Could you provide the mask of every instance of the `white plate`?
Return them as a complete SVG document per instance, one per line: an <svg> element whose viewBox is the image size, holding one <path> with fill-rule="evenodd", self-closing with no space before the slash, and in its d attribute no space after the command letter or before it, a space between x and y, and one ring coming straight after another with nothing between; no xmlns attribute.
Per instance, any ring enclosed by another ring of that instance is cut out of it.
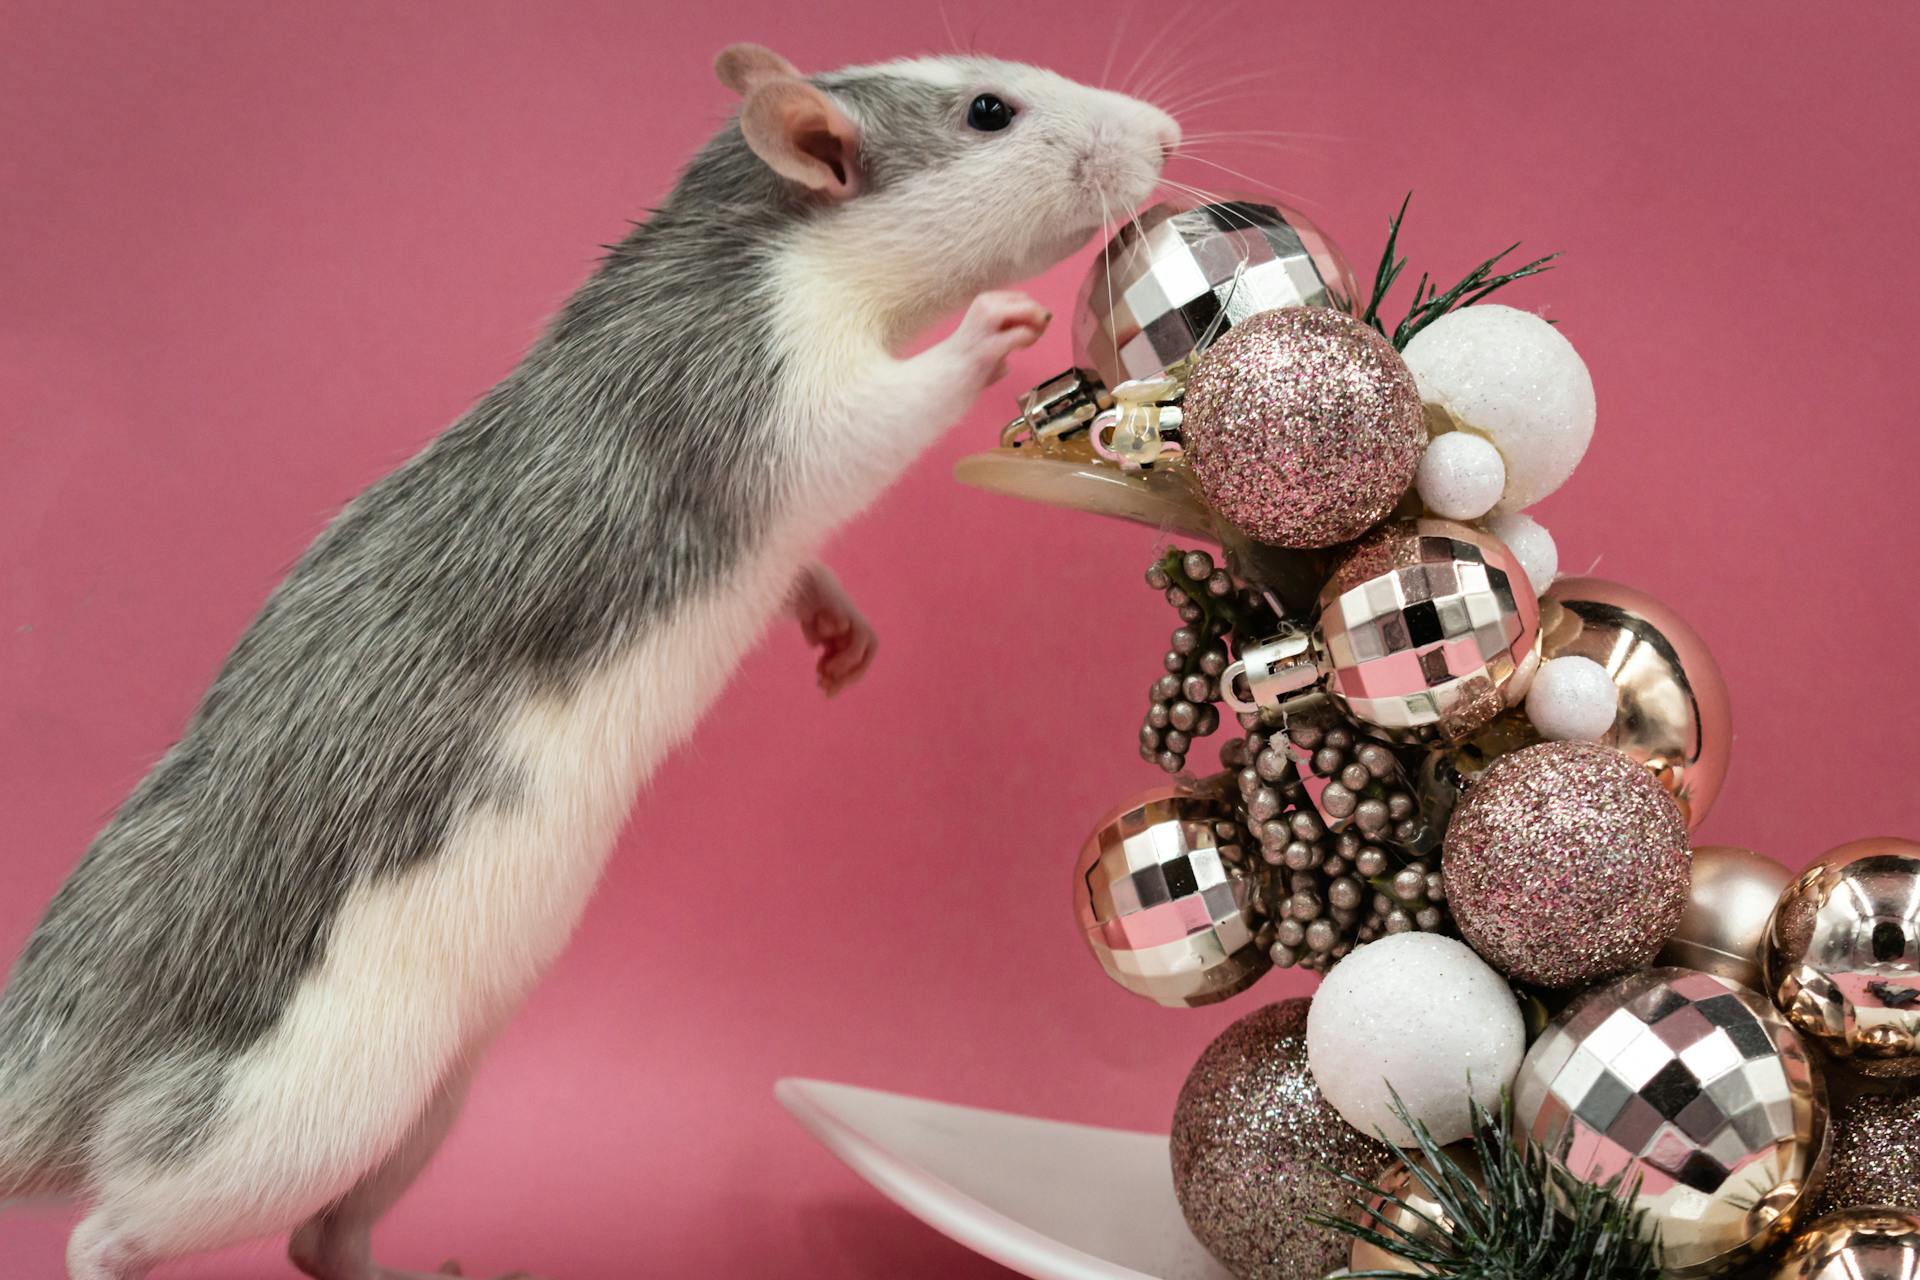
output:
<svg viewBox="0 0 1920 1280"><path fill-rule="evenodd" d="M1188 1232L1173 1193L1166 1137L1075 1125L941 1103L822 1081L786 1078L776 1085L776 1097L805 1128L861 1176L913 1216L982 1255L1035 1280L1233 1280Z"/></svg>

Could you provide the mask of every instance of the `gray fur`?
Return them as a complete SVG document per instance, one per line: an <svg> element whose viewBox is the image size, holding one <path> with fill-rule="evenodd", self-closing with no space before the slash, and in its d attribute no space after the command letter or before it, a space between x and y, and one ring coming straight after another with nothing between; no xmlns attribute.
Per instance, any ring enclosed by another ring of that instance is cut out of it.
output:
<svg viewBox="0 0 1920 1280"><path fill-rule="evenodd" d="M769 172L730 124L695 158L666 203L612 251L517 369L411 461L364 492L320 535L241 638L180 738L100 834L29 940L0 1002L0 1194L71 1189L84 1174L102 1115L114 1101L137 1096L148 1126L123 1140L150 1160L178 1159L215 1128L225 1066L272 1030L298 984L323 957L334 918L349 891L434 857L462 816L482 806L514 806L519 780L491 752L503 715L528 693L564 689L752 554L781 498L769 416L780 369L765 327L768 255L802 219L827 215ZM824 77L865 122L866 181L882 187L904 166L938 163L940 122L959 107L902 78Z"/></svg>

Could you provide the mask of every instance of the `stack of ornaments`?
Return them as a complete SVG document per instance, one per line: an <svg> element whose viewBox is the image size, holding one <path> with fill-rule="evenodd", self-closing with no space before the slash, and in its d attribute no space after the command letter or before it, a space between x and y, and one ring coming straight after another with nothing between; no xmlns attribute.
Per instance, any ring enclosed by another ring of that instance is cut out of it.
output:
<svg viewBox="0 0 1920 1280"><path fill-rule="evenodd" d="M1325 973L1317 994L1253 1010L1206 1049L1181 1090L1171 1137L1175 1185L1191 1229L1242 1280L1319 1280L1330 1273L1474 1276L1920 1277L1920 844L1884 838L1840 846L1798 876L1749 849L1690 846L1724 779L1732 729L1721 675L1701 641L1671 610L1632 587L1560 575L1553 538L1523 511L1570 478L1595 426L1593 385L1570 342L1539 316L1481 300L1547 261L1501 272L1494 257L1445 292L1422 278L1405 318L1390 326L1380 309L1401 271L1398 216L1366 298L1336 248L1295 212L1266 203L1154 208L1116 237L1089 273L1076 318L1076 368L1029 391L998 448L962 461L959 478L1002 493L1133 520L1218 550L1171 545L1144 573L1178 616L1150 687L1138 748L1170 781L1117 807L1089 835L1074 875L1078 924L1106 973L1129 992L1174 1007L1234 997L1275 966ZM1231 717L1216 773L1192 768L1192 752Z"/></svg>

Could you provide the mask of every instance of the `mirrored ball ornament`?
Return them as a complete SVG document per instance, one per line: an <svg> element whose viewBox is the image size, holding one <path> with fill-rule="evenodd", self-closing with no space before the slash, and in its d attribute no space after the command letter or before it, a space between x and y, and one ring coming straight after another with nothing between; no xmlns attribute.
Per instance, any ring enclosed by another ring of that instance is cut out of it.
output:
<svg viewBox="0 0 1920 1280"><path fill-rule="evenodd" d="M1304 215L1269 202L1230 201L1192 206L1161 203L1139 213L1120 229L1087 271L1074 313L1073 344L1077 367L1096 374L1107 388L1159 375L1232 326L1262 312L1292 306L1347 308L1355 293L1354 278L1343 255Z"/></svg>
<svg viewBox="0 0 1920 1280"><path fill-rule="evenodd" d="M1088 836L1075 870L1075 915L1091 951L1110 977L1127 990L1168 1007L1194 1007L1224 1000L1251 985L1270 965L1268 928L1264 918L1260 865L1221 794L1160 787L1114 810Z"/></svg>
<svg viewBox="0 0 1920 1280"><path fill-rule="evenodd" d="M1800 1231L1771 1274L1771 1280L1911 1280L1920 1275L1920 1211L1910 1208L1881 1206L1842 1211L1821 1217Z"/></svg>
<svg viewBox="0 0 1920 1280"><path fill-rule="evenodd" d="M1635 973L1580 996L1553 1020L1524 1060L1514 1086L1515 1129L1561 1155L1572 1174L1590 1182L1641 1179L1635 1206L1646 1211L1648 1228L1657 1232L1663 1270L1680 1280L1713 1275L1756 1256L1790 1231L1822 1175L1826 1120L1824 1093L1817 1065L1793 1028L1761 997L1711 975L1665 967Z"/></svg>
<svg viewBox="0 0 1920 1280"><path fill-rule="evenodd" d="M1824 855L1789 885L1772 914L1763 954L1764 981L1773 999L1797 1028L1865 1076L1884 1077L1920 1075L1920 844L1903 839L1879 838L1845 843Z"/></svg>
<svg viewBox="0 0 1920 1280"><path fill-rule="evenodd" d="M1291 634L1242 650L1222 686L1231 690L1242 676L1249 696L1228 699L1238 709L1277 708L1322 683L1344 713L1401 742L1469 734L1522 700L1538 660L1538 607L1530 584L1507 547L1483 531L1450 521L1425 519L1387 524L1358 542L1340 562L1320 594L1316 632Z"/></svg>
<svg viewBox="0 0 1920 1280"><path fill-rule="evenodd" d="M1186 1221L1196 1238L1239 1280L1319 1280L1348 1261L1348 1236L1311 1219L1342 1217L1349 1209L1354 1190L1341 1175L1373 1181L1392 1159L1390 1147L1350 1126L1318 1092L1308 1066L1305 1036L1309 1000L1298 998L1271 1004L1233 1023L1201 1054L1180 1090L1169 1139L1174 1190Z"/></svg>
<svg viewBox="0 0 1920 1280"><path fill-rule="evenodd" d="M1250 316L1216 340L1199 359L1187 380L1181 429L1184 456L1211 508L1255 540L1289 548L1325 547L1354 539L1392 512L1412 482L1427 440L1419 398L1411 374L1390 342L1365 323L1332 309L1289 307Z"/></svg>

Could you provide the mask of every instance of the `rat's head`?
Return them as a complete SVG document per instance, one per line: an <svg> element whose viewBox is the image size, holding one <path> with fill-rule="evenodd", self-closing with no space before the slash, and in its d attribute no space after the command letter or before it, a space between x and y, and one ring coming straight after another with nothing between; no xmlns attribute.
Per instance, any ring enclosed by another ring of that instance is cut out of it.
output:
<svg viewBox="0 0 1920 1280"><path fill-rule="evenodd" d="M750 148L775 172L798 186L819 214L808 228L833 254L844 248L846 271L914 300L918 309L940 309L1043 270L1068 255L1109 219L1118 221L1153 192L1168 154L1180 141L1179 125L1165 112L1127 96L1081 85L1037 67L976 57L938 57L851 68L806 79L776 53L741 44L723 51L715 64L723 82L743 95L739 127Z"/></svg>

